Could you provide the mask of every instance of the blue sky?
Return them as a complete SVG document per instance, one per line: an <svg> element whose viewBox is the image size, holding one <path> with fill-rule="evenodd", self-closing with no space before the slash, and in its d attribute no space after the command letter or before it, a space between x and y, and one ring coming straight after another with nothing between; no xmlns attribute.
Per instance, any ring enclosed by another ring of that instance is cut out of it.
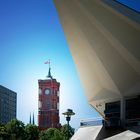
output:
<svg viewBox="0 0 140 140"><path fill-rule="evenodd" d="M61 123L64 124L66 119L61 115L67 108L72 108L76 114L71 121L71 125L77 128L79 125L79 120L82 118L87 118L99 116L88 104L79 80L65 37L60 23L58 17L55 7L51 0L2 0L0 2L0 84L9 88L17 92L17 118L21 120L25 123L29 123L29 118L30 112L34 111L36 123L37 125L38 103L38 79L44 79L48 72L48 65L44 65L44 63L47 59L51 59L52 75L61 83L60 90L60 113Z"/></svg>

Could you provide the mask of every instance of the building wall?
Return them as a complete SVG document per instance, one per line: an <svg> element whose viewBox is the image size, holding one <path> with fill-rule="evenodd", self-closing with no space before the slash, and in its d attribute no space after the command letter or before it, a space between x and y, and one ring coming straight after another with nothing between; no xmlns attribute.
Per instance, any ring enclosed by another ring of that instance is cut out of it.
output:
<svg viewBox="0 0 140 140"><path fill-rule="evenodd" d="M56 79L47 79L45 80L40 80L38 81L39 87L39 99L38 103L39 101L38 112L38 124L40 129L44 129L52 127L59 127L60 123L59 125L59 89L60 83L57 82Z"/></svg>
<svg viewBox="0 0 140 140"><path fill-rule="evenodd" d="M17 95L14 91L10 90L7 88L0 85L0 123L5 124L8 122L12 119L16 118L16 107L17 99Z"/></svg>
<svg viewBox="0 0 140 140"><path fill-rule="evenodd" d="M74 61L82 84L88 99L89 103L104 117L105 104L109 102L118 101L122 99L131 96L140 95L140 46L139 48L140 40L140 25L138 19L140 18L138 13L121 5L115 1L99 0L82 0L78 1L74 0L59 0L61 1L54 0L63 29ZM117 6L114 9L113 5ZM125 14L122 12L119 11L125 11ZM136 20L132 19L134 16Z"/></svg>

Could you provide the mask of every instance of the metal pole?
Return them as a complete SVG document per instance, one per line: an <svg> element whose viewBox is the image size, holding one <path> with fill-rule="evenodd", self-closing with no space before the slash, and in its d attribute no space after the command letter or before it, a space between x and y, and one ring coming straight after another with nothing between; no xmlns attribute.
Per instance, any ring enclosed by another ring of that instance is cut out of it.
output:
<svg viewBox="0 0 140 140"><path fill-rule="evenodd" d="M67 133L68 136L68 140L69 138L69 121L67 122L68 126L68 135Z"/></svg>
<svg viewBox="0 0 140 140"><path fill-rule="evenodd" d="M70 116L68 114L66 118L67 122L68 131L67 134L69 140L70 137L69 130L69 126Z"/></svg>
<svg viewBox="0 0 140 140"><path fill-rule="evenodd" d="M63 114L66 118L68 130L67 129L68 133L67 131L68 140L70 137L70 127L69 122L71 118L72 115L76 115L75 114L72 109L67 109L67 112L64 112Z"/></svg>

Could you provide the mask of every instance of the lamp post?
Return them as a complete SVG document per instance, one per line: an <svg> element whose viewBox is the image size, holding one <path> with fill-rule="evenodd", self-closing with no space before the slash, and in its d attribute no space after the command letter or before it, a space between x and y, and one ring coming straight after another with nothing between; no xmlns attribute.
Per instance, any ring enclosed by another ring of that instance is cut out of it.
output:
<svg viewBox="0 0 140 140"><path fill-rule="evenodd" d="M65 117L67 122L68 128L68 139L70 137L69 132L69 122L71 118L72 115L76 115L75 114L72 109L67 109L67 111L63 113L62 113Z"/></svg>

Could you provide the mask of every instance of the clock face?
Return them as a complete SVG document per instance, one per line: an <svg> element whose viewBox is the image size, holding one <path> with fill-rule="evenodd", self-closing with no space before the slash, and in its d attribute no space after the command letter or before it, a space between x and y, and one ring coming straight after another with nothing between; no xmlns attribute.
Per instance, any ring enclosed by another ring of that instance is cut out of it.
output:
<svg viewBox="0 0 140 140"><path fill-rule="evenodd" d="M50 89L45 89L45 93L47 96L50 92Z"/></svg>

